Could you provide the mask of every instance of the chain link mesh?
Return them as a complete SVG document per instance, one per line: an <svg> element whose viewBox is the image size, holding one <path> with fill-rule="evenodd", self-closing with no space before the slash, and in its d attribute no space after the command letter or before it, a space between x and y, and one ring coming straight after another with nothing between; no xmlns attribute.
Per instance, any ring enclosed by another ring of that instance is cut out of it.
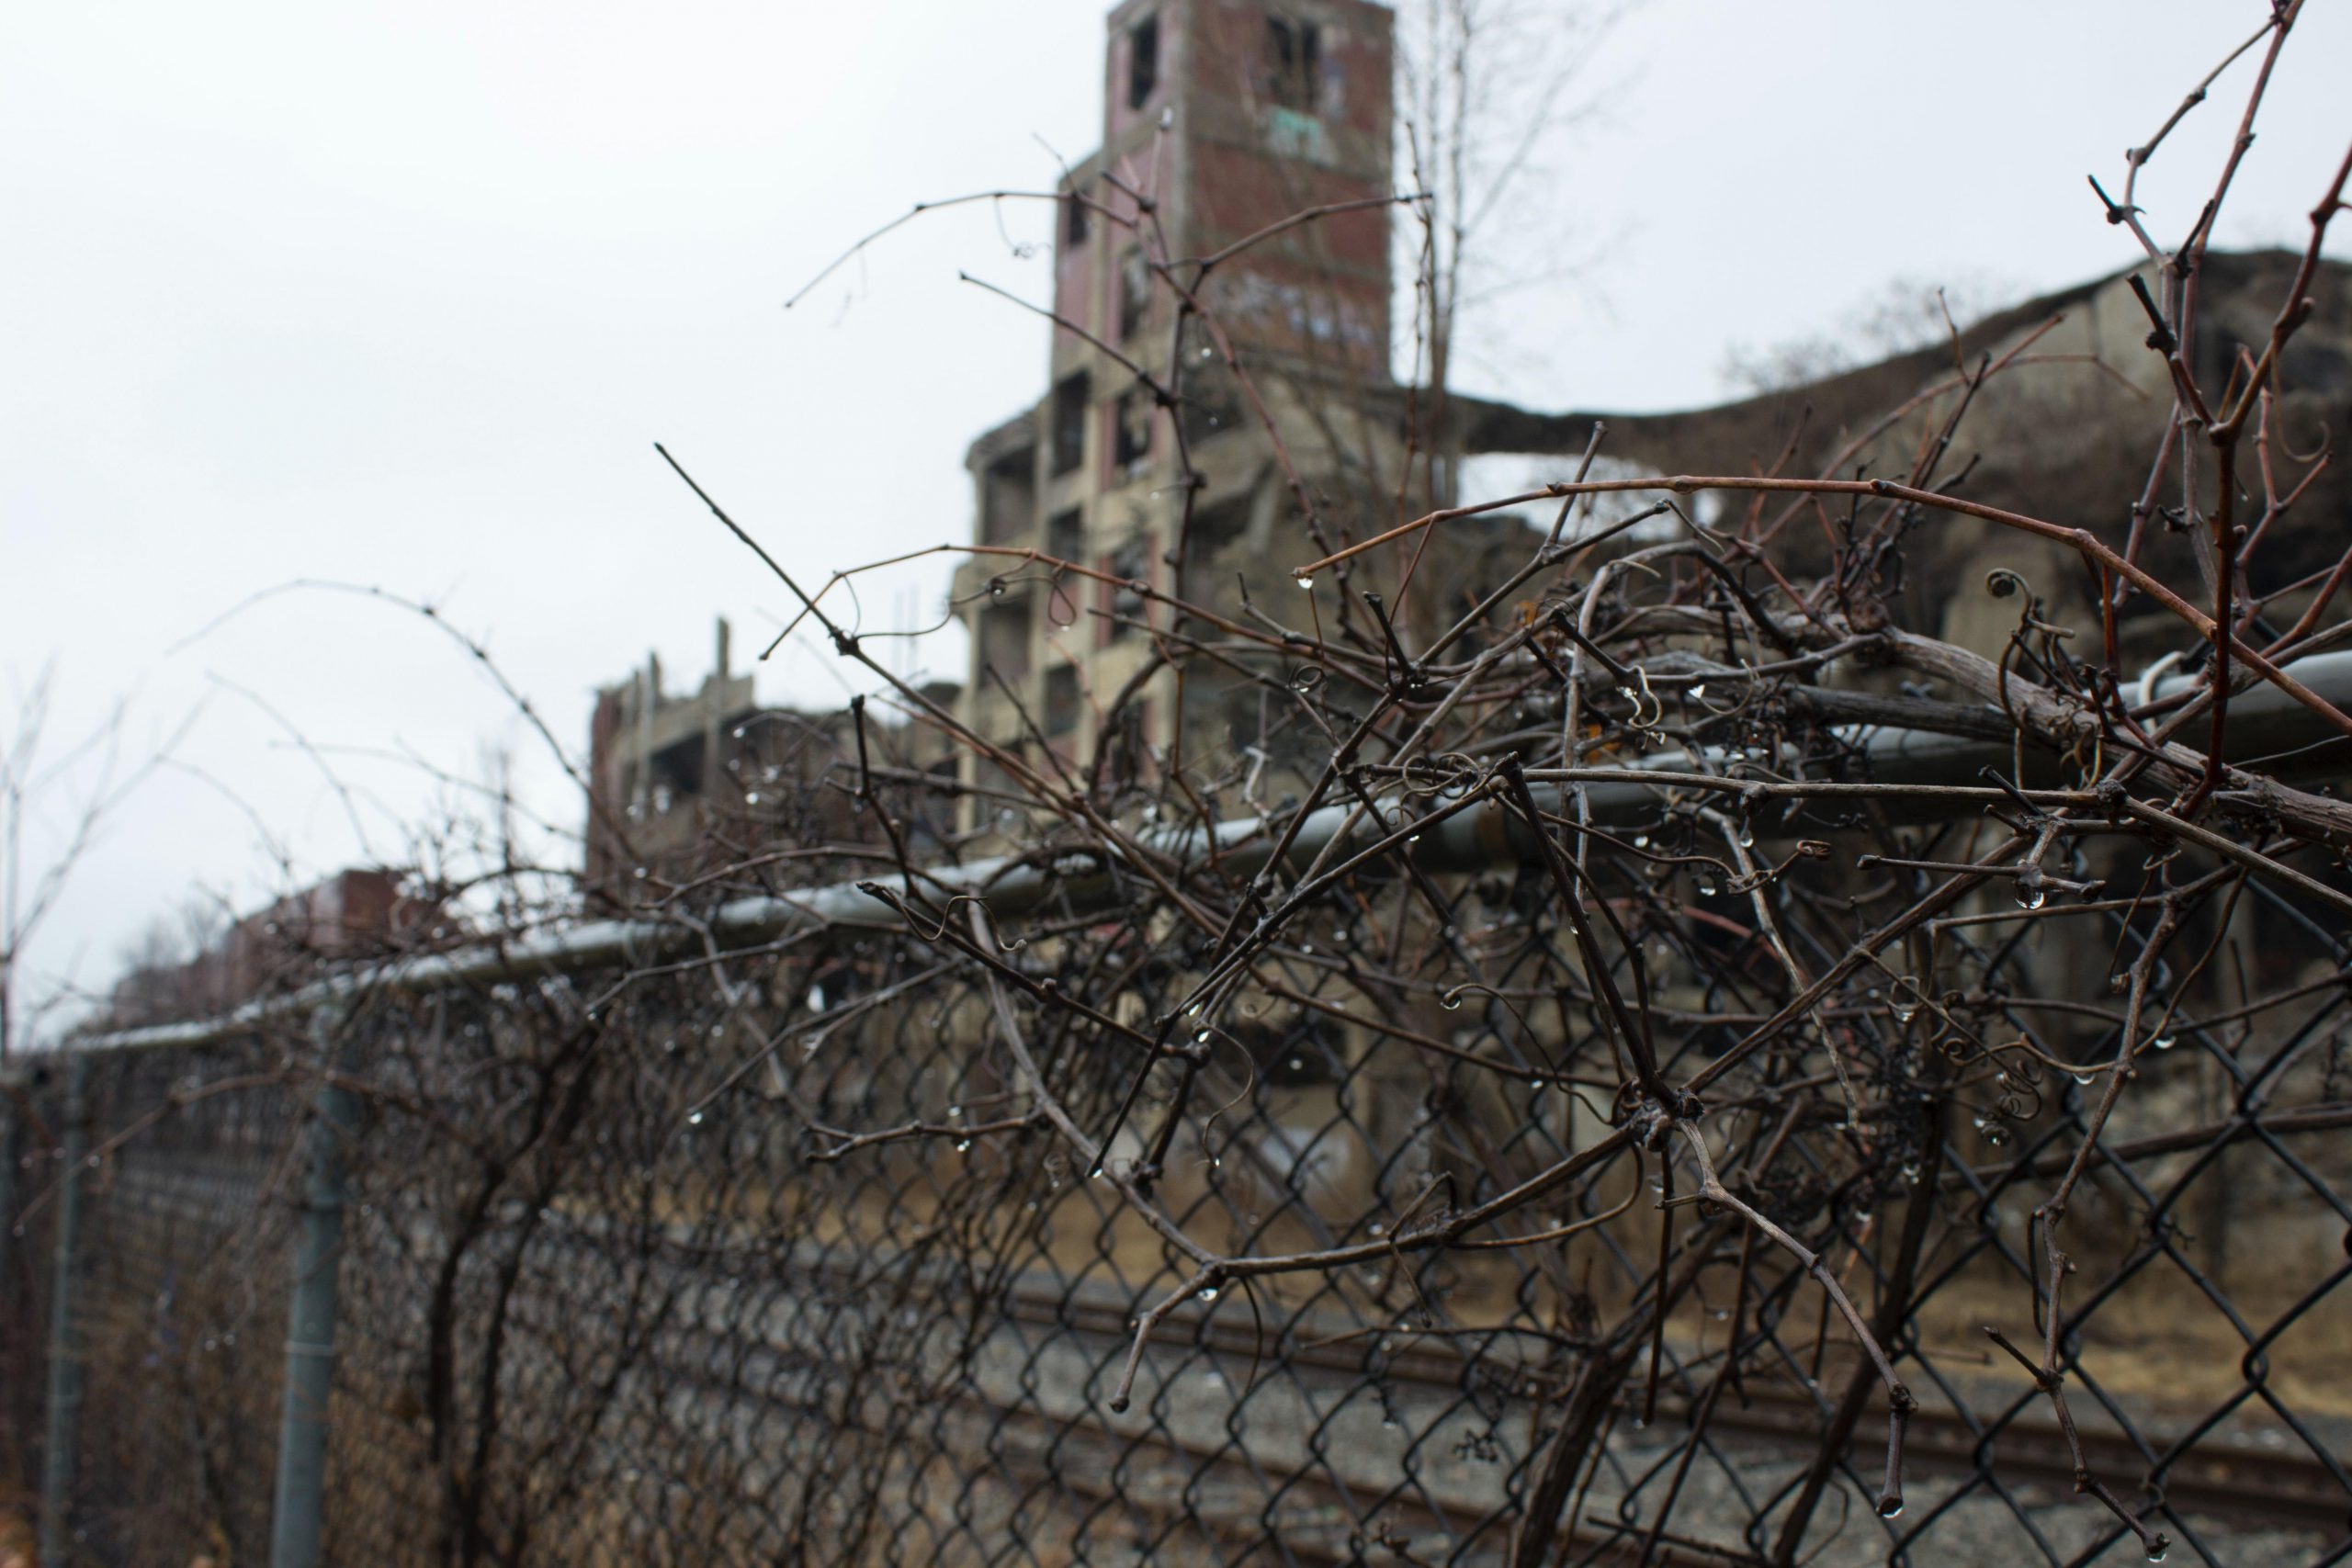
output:
<svg viewBox="0 0 2352 1568"><path fill-rule="evenodd" d="M2064 1562L2138 1560L2143 1543L2075 1490L2071 1452L2031 1375L1985 1335L2033 1348L2045 1331L2036 1203L2076 1152L2105 1077L2045 1066L2112 1058L2118 1016L2065 977L2089 955L2146 939L2144 908L2018 927L1961 907L1943 933L1979 966L1951 989L1874 971L1844 994L1854 1121L1820 1049L1768 1054L1708 1092L1743 1106L1744 1200L1822 1258L1917 1395L1902 1512L1880 1517L1875 1445L1885 1390L1813 1274L1760 1232L1699 1203L1688 1154L1621 1137L1577 953L1531 876L1412 880L1371 871L1151 1064L1100 1172L1068 1132L1111 1125L1159 1020L1191 1005L1205 954L1164 924L1046 908L1012 932L949 908L911 933L865 932L675 969L596 972L356 1002L325 1032L96 1059L81 1317L90 1369L74 1522L93 1562L258 1561L267 1532L308 1084L331 1075L366 1089L352 1164L330 1451L331 1562L1008 1563L1507 1562L1537 1516L1564 1562ZM2248 881L2156 976L2168 1020L2086 1157L2055 1342L2086 1464L2188 1559L2222 1563L2317 1562L2345 1549L2346 1409L2346 1001L2336 940L2289 900ZM1688 1074L1765 1017L1747 951L1694 924L1648 935L1647 1010L1668 1073ZM47 1205L62 1105L49 1084L24 1101L14 1287L36 1333L55 1260ZM34 1432L31 1342L15 1343L15 1429ZM1186 1245L1275 1266L1205 1269Z"/></svg>

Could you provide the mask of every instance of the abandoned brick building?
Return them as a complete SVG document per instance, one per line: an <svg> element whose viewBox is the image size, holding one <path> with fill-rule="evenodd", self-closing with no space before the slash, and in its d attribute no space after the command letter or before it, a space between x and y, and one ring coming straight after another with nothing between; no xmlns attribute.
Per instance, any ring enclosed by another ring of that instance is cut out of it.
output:
<svg viewBox="0 0 2352 1568"><path fill-rule="evenodd" d="M971 646L960 718L978 737L1022 755L1086 756L1106 747L1164 758L1180 739L1185 765L1214 776L1265 736L1250 698L1201 671L1185 689L1183 737L1174 735L1170 674L1146 674L1165 615L1131 589L1044 568L1008 551L1029 550L1238 615L1246 592L1283 620L1301 610L1289 573L1329 539L1361 537L1439 504L1510 493L1571 474L1597 423L1606 423L1602 474L1905 472L1963 394L1959 371L2018 352L1998 377L1973 394L1960 444L1938 473L1973 498L2122 536L2170 398L2124 272L2002 310L1940 344L1821 380L1710 409L1668 414L1540 413L1469 397L1418 395L1391 376L1392 212L1392 15L1363 0L1130 0L1108 16L1102 144L1062 182L1046 396L971 444L977 545L954 583ZM1980 591L1989 568L2021 570L2059 615L2086 614L2088 585L2057 547L1969 520L1937 517L1911 535L1878 592L1912 625L1994 654L2017 613ZM2297 451L2340 423L2352 402L2352 298L2342 265L2328 266L2313 290L2320 309L2281 367L2278 423ZM1524 561L1551 506L1448 524L1419 563L1405 635ZM2208 259L2194 349L2202 373L2265 335L2292 257L2217 254ZM2352 494L2340 472L2325 472L2297 503L2297 540L2268 547L2276 568L2317 567ZM1826 535L1810 520L1778 536L1776 557L1801 577L1826 567ZM1371 203L1289 227L1201 272L1196 264L1311 208ZM2183 567L2193 543L2152 519L2151 564ZM1265 406L1261 416L1225 368L1228 343ZM1224 344L1180 307L1180 283L1217 322ZM1446 454L1445 483L1430 485L1415 461L1433 449ZM967 760L965 783L987 783L988 763ZM1145 376L1178 392L1164 410ZM1354 586L1392 587L1374 569Z"/></svg>
<svg viewBox="0 0 2352 1568"><path fill-rule="evenodd" d="M393 867L348 868L235 920L185 961L136 964L115 983L108 995L101 1026L119 1029L211 1015L314 977L320 966L345 965L446 944L469 934L463 920L412 872Z"/></svg>
<svg viewBox="0 0 2352 1568"><path fill-rule="evenodd" d="M1335 416L1346 396L1387 384L1392 285L1385 197L1391 193L1391 13L1360 0L1270 6L1261 0L1131 0L1110 13L1102 146L1067 175L1055 244L1054 310L1047 395L971 445L979 544L1031 549L1161 588L1205 598L1211 583L1231 582L1236 559L1290 554L1296 536L1272 439L1224 368L1221 350L1195 315L1178 322L1178 299L1151 263L1213 253L1308 207L1374 202L1297 228L1239 254L1192 285L1266 399L1294 463L1319 493L1348 496L1351 519L1369 506L1388 438ZM1007 556L979 556L957 575L973 649L961 717L978 736L1015 748L1044 743L1069 756L1091 748L1108 699L1146 664L1149 646L1140 598L1125 589L1023 569ZM1137 739L1155 748L1169 742L1169 705L1156 690L1129 706ZM1180 388L1173 422L1124 358Z"/></svg>

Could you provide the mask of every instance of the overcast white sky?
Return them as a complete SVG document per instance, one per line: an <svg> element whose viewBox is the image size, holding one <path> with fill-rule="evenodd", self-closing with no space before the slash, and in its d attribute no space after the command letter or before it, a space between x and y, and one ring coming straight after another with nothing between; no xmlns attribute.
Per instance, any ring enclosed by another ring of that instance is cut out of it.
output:
<svg viewBox="0 0 2352 1568"><path fill-rule="evenodd" d="M357 599L300 594L268 600L189 646L173 647L255 590L298 577L336 579L430 599L488 643L568 744L582 744L591 691L657 648L680 683L705 671L715 614L760 643L784 599L658 462L661 439L797 573L967 536L966 439L1038 393L1046 355L1038 321L955 281L959 266L1039 299L1046 265L1008 243L1043 232L1036 217L971 210L909 227L790 315L779 302L851 237L917 199L999 186L1038 187L1096 140L1103 0L614 5L85 2L8 6L0 20L0 699L57 660L61 742L130 693L134 749L214 693L180 753L222 788L177 772L144 785L79 873L33 961L45 976L103 983L126 939L195 885L248 903L276 879L239 795L311 873L362 857L342 804L274 721L214 679L255 692L320 746L412 749L442 768L475 773L485 744L516 747L534 796L569 821L579 810L463 652L411 617ZM2267 0L1984 0L1935 6L1869 0L1650 0L1594 62L1605 115L1544 152L1536 199L1564 217L1574 276L1507 294L1487 310L1473 388L1546 407L1660 408L1718 399L1726 351L1821 331L1895 276L2030 293L2114 269L2132 257L2086 191L2267 8ZM2347 7L2313 4L2290 47L2221 234L2229 244L2293 244L2351 126ZM2251 73L2241 64L2142 182L2158 232L2178 233L2205 195ZM413 767L344 757L376 858L392 858L435 786ZM842 693L830 657L811 647L762 671L765 699L826 703ZM945 570L903 575L865 599L869 626L936 604ZM961 653L942 640L926 656L956 676Z"/></svg>

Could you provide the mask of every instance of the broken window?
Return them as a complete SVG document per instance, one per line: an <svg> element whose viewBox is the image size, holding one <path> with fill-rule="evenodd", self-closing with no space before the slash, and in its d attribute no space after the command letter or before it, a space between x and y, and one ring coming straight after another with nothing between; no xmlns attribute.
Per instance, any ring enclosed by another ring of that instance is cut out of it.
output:
<svg viewBox="0 0 2352 1568"><path fill-rule="evenodd" d="M1035 446L1024 446L995 460L983 470L981 534L983 543L999 544L1026 542L1035 524Z"/></svg>
<svg viewBox="0 0 2352 1568"><path fill-rule="evenodd" d="M1064 378L1054 387L1052 415L1052 471L1057 476L1075 471L1083 464L1086 413L1091 398L1089 374L1081 370Z"/></svg>
<svg viewBox="0 0 2352 1568"><path fill-rule="evenodd" d="M1151 277L1148 266L1140 249L1131 248L1121 257L1119 312L1119 333L1122 342L1132 338L1145 322L1149 308Z"/></svg>
<svg viewBox="0 0 2352 1568"><path fill-rule="evenodd" d="M1267 97L1279 107L1310 115L1318 113L1320 62L1320 27L1312 21L1270 17L1266 41Z"/></svg>
<svg viewBox="0 0 2352 1568"><path fill-rule="evenodd" d="M1114 451L1114 462L1131 478L1148 459L1150 450L1155 399L1148 389L1139 384L1124 394L1117 404Z"/></svg>
<svg viewBox="0 0 2352 1568"><path fill-rule="evenodd" d="M1073 507L1055 514L1047 523L1046 549L1047 554L1061 561L1080 562L1084 536L1082 513L1080 508Z"/></svg>
<svg viewBox="0 0 2352 1568"><path fill-rule="evenodd" d="M1074 666L1063 663L1046 672L1044 728L1048 738L1059 738L1073 733L1079 726L1080 694L1079 671Z"/></svg>
<svg viewBox="0 0 2352 1568"><path fill-rule="evenodd" d="M1129 541L1112 555L1106 564L1111 574L1117 580L1110 594L1109 611L1114 619L1106 624L1105 640L1116 640L1133 634L1138 627L1135 625L1148 618L1148 603L1144 594L1134 585L1150 581L1150 540L1147 535Z"/></svg>
<svg viewBox="0 0 2352 1568"><path fill-rule="evenodd" d="M1159 71L1159 21L1156 14L1145 17L1131 28L1128 36L1128 77L1127 102L1131 109L1141 109L1151 96L1158 84Z"/></svg>
<svg viewBox="0 0 2352 1568"><path fill-rule="evenodd" d="M669 810L669 803L700 795L704 788L704 739L698 735L671 744L654 754L651 760L651 772L658 810Z"/></svg>
<svg viewBox="0 0 2352 1568"><path fill-rule="evenodd" d="M1064 249L1074 249L1085 243L1089 236L1091 214L1082 193L1074 189L1062 197Z"/></svg>

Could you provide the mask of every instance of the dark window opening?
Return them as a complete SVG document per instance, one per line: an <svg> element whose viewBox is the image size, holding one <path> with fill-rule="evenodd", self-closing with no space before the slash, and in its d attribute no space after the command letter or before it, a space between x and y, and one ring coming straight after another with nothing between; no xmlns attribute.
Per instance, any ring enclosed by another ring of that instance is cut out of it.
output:
<svg viewBox="0 0 2352 1568"><path fill-rule="evenodd" d="M702 794L705 781L704 771L705 750L703 738L697 735L673 744L655 753L651 759L650 776L658 810L665 810Z"/></svg>
<svg viewBox="0 0 2352 1568"><path fill-rule="evenodd" d="M1315 22L1270 17L1266 44L1266 59L1269 79L1268 97L1279 107L1311 115L1318 112L1318 80L1320 69L1320 28Z"/></svg>
<svg viewBox="0 0 2352 1568"><path fill-rule="evenodd" d="M1148 459L1150 450L1155 400L1148 389L1137 385L1121 397L1117 408L1114 451L1114 462L1131 476Z"/></svg>
<svg viewBox="0 0 2352 1568"><path fill-rule="evenodd" d="M1124 623L1142 621L1148 615L1148 601L1134 585L1150 581L1149 538L1138 536L1114 552L1108 561L1109 571L1118 580L1111 593L1110 613L1114 618L1107 624L1107 638L1114 640L1135 634L1137 626Z"/></svg>
<svg viewBox="0 0 2352 1568"><path fill-rule="evenodd" d="M1087 372L1080 371L1064 378L1054 389L1052 416L1052 472L1057 476L1078 470L1084 459L1084 430L1091 387Z"/></svg>
<svg viewBox="0 0 2352 1568"><path fill-rule="evenodd" d="M1044 728L1048 738L1059 738L1075 732L1079 722L1080 694L1079 671L1074 666L1063 663L1046 672Z"/></svg>
<svg viewBox="0 0 2352 1568"><path fill-rule="evenodd" d="M1159 73L1159 20L1155 15L1148 17L1131 28L1128 37L1128 73L1127 100L1130 109L1141 109L1157 87Z"/></svg>
<svg viewBox="0 0 2352 1568"><path fill-rule="evenodd" d="M1074 190L1062 197L1063 215L1063 238L1065 249L1073 249L1085 243L1089 236L1091 215L1082 193Z"/></svg>
<svg viewBox="0 0 2352 1568"><path fill-rule="evenodd" d="M1035 527L1035 491L1034 446L1026 446L994 461L983 471L981 531L983 543L999 544L1026 542Z"/></svg>
<svg viewBox="0 0 2352 1568"><path fill-rule="evenodd" d="M1119 332L1122 342L1132 338L1144 324L1148 312L1150 299L1151 274L1140 249L1130 249L1121 257L1119 310Z"/></svg>
<svg viewBox="0 0 2352 1568"><path fill-rule="evenodd" d="M1046 552L1059 560L1076 563L1081 561L1084 544L1083 518L1080 509L1074 507L1057 513L1047 521Z"/></svg>

